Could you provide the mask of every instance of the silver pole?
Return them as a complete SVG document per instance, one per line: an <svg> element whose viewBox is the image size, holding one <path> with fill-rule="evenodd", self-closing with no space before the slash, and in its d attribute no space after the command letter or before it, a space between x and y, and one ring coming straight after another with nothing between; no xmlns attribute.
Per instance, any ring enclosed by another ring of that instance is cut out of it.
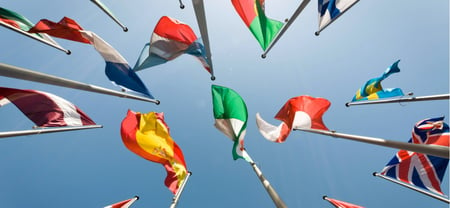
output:
<svg viewBox="0 0 450 208"><path fill-rule="evenodd" d="M392 141L379 138L370 137L354 135L348 134L338 133L334 131L329 131L313 129L293 129L297 130L313 133L352 140L355 141L373 144L387 147L405 150L431 155L444 158L449 158L450 151L450 147L436 145L416 144L404 142Z"/></svg>
<svg viewBox="0 0 450 208"><path fill-rule="evenodd" d="M128 28L121 23L109 10L103 3L98 0L91 0L91 2L93 2L95 4L103 11L112 19L122 28L124 32L127 32L128 30Z"/></svg>
<svg viewBox="0 0 450 208"><path fill-rule="evenodd" d="M292 16L288 21L287 23L283 25L283 26L277 34L274 39L269 45L262 55L260 56L265 59L267 54L273 46L280 38L288 28L294 21L302 11L307 5L310 1L311 0L303 0L302 2Z"/></svg>
<svg viewBox="0 0 450 208"><path fill-rule="evenodd" d="M180 197L189 178L192 174L192 172L188 172L183 182L180 187L175 194L172 200L172 205L171 203L170 208L175 208L178 202L179 198Z"/></svg>
<svg viewBox="0 0 450 208"><path fill-rule="evenodd" d="M275 190L264 176L261 171L256 164L251 158L245 150L244 149L244 153L248 159L249 164L251 165L254 171L260 180L263 186L269 195L276 206L278 208L288 208Z"/></svg>
<svg viewBox="0 0 450 208"><path fill-rule="evenodd" d="M450 204L450 200L447 198L446 198L443 196L431 193L421 189L409 184L400 182L401 181L396 180L376 172L374 172L373 175L384 179L386 180L397 184L413 190L431 197L439 200Z"/></svg>
<svg viewBox="0 0 450 208"><path fill-rule="evenodd" d="M209 40L207 28L206 18L203 0L192 0L192 4L193 4L196 17L197 21L200 31L203 43L206 51L206 55L208 59L207 61L211 68L210 67L211 73L211 80L215 80L215 78L214 74L211 54Z"/></svg>
<svg viewBox="0 0 450 208"><path fill-rule="evenodd" d="M4 27L19 33L21 33L21 34L29 37L39 41L50 46L62 51L69 55L71 54L71 51L63 48L62 47L47 40L37 37L31 33L29 33L27 32L14 27L1 21L0 20L0 25Z"/></svg>
<svg viewBox="0 0 450 208"><path fill-rule="evenodd" d="M38 72L31 70L10 65L2 63L0 63L0 76L2 76L19 79L42 83L64 87L76 89L98 93L103 94L126 98L134 99L154 103L158 105L161 101L144 97L116 91L104 88L97 86L71 80L59 77Z"/></svg>
<svg viewBox="0 0 450 208"><path fill-rule="evenodd" d="M100 125L91 125L87 126L83 126L65 127L55 127L41 128L29 130L13 131L4 132L0 132L0 138L12 137L19 136L24 136L28 135L41 134L57 132L69 131L80 130L95 128L101 128L104 126Z"/></svg>
<svg viewBox="0 0 450 208"><path fill-rule="evenodd" d="M376 104L387 103L393 103L412 102L421 101L440 100L449 100L450 96L450 94L442 94L438 95L421 96L411 97L405 97L386 99L377 100L365 101L349 102L345 104L348 107L355 105Z"/></svg>

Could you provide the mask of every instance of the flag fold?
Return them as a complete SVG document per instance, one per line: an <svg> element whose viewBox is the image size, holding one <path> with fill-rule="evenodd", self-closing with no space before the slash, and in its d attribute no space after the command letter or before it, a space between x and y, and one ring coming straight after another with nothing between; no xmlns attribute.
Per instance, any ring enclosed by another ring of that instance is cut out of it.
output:
<svg viewBox="0 0 450 208"><path fill-rule="evenodd" d="M322 118L323 114L327 111L331 104L329 101L323 98L316 98L306 95L290 98L274 117L274 118L283 122L279 126L275 126L263 120L259 113L256 114L256 121L259 131L267 140L279 143L284 142L289 135L292 129L297 128L315 129L328 130L328 129L323 122Z"/></svg>

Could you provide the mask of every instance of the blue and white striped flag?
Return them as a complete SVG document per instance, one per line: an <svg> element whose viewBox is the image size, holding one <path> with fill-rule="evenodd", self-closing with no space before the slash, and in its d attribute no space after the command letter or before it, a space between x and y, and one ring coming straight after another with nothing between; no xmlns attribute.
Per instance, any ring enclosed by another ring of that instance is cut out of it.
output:
<svg viewBox="0 0 450 208"><path fill-rule="evenodd" d="M318 0L319 23L319 29L316 33L316 35L319 35L320 31L321 31L335 20L347 10L350 8L360 0Z"/></svg>

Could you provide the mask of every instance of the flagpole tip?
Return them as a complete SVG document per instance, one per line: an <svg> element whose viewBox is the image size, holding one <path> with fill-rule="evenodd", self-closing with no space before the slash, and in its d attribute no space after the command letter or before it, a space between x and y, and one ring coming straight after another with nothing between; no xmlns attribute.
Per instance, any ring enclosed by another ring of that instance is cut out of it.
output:
<svg viewBox="0 0 450 208"><path fill-rule="evenodd" d="M326 200L327 196L328 195L325 195L321 198L324 200Z"/></svg>
<svg viewBox="0 0 450 208"><path fill-rule="evenodd" d="M128 28L127 27L123 27L123 31L126 32L128 31Z"/></svg>
<svg viewBox="0 0 450 208"><path fill-rule="evenodd" d="M157 105L161 104L160 103L159 99L158 101L157 99L155 103L157 104L155 105Z"/></svg>
<svg viewBox="0 0 450 208"><path fill-rule="evenodd" d="M265 59L266 58L266 54L262 54L261 57L261 58Z"/></svg>
<svg viewBox="0 0 450 208"><path fill-rule="evenodd" d="M377 172L373 172L372 174L373 176L377 176L378 173Z"/></svg>
<svg viewBox="0 0 450 208"><path fill-rule="evenodd" d="M69 51L68 49L66 52L67 55L70 55L71 53L70 49Z"/></svg>
<svg viewBox="0 0 450 208"><path fill-rule="evenodd" d="M346 104L345 102L345 106L348 107L350 106L348 101Z"/></svg>
<svg viewBox="0 0 450 208"><path fill-rule="evenodd" d="M185 7L185 5L181 4L180 7L180 9L184 9Z"/></svg>
<svg viewBox="0 0 450 208"><path fill-rule="evenodd" d="M135 196L136 200L139 200L139 196L135 195L134 198Z"/></svg>
<svg viewBox="0 0 450 208"><path fill-rule="evenodd" d="M215 76L211 76L211 80L213 81L217 78Z"/></svg>
<svg viewBox="0 0 450 208"><path fill-rule="evenodd" d="M315 36L319 36L320 33L317 31L313 34L315 34Z"/></svg>

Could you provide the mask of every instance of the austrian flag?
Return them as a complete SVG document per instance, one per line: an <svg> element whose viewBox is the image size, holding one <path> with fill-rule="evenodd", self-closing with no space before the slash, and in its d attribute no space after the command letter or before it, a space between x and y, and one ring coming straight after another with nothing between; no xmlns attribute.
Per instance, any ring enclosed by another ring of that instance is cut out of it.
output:
<svg viewBox="0 0 450 208"><path fill-rule="evenodd" d="M328 130L322 120L322 116L325 112L330 107L331 103L327 100L323 98L316 98L306 95L300 96L289 99L274 118L283 122L279 126L275 126L266 122L266 121L262 119L258 112L256 115L256 123L261 134L270 141L281 143L285 141L289 135L291 130L295 128L315 129Z"/></svg>

